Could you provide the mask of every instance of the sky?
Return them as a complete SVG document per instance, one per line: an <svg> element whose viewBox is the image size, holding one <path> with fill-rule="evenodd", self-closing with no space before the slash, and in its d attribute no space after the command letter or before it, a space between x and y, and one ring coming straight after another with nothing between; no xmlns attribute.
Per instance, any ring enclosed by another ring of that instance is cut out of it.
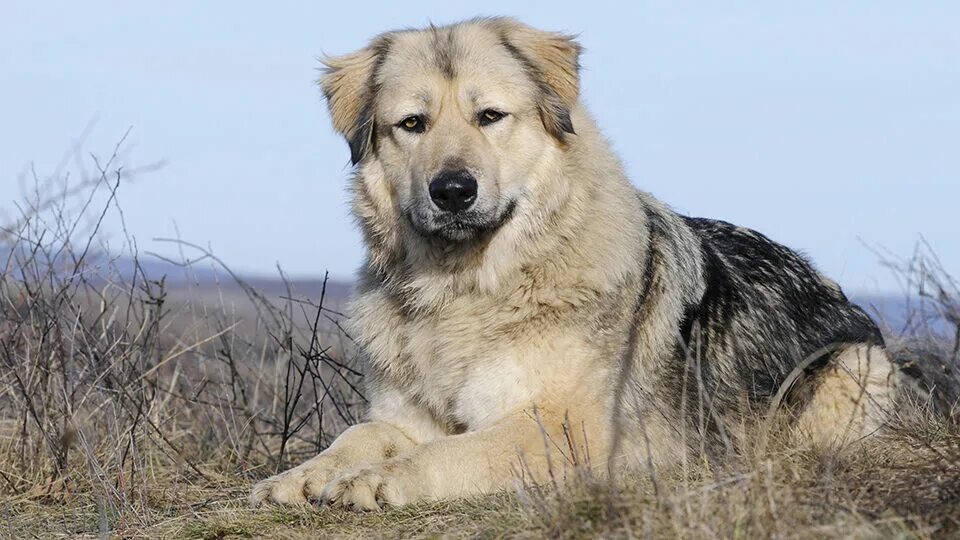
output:
<svg viewBox="0 0 960 540"><path fill-rule="evenodd" d="M268 2L76 2L1 0L0 11L0 209L10 212L29 170L48 176L72 149L107 157L129 127L122 163L129 168L164 160L164 168L121 186L117 194L129 229L141 250L170 254L176 249L153 238L175 236L210 247L235 270L253 274L272 274L278 264L293 276L351 277L364 256L360 237L348 213L349 150L333 130L315 84L318 55L350 53L384 30L451 22L477 15L511 15L540 28L577 33L583 46L582 98L623 160L632 182L685 214L718 218L753 228L810 256L821 270L855 292L895 292L898 284L878 262L873 248L908 257L921 237L932 245L947 267L960 274L957 209L960 195L960 1L665 2L450 2ZM121 236L118 218L105 223L106 235Z"/></svg>

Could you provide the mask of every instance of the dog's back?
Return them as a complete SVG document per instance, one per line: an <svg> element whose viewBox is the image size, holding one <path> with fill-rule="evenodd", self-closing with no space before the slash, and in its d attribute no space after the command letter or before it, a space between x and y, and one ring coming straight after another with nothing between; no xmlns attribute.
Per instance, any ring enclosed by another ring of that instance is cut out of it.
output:
<svg viewBox="0 0 960 540"><path fill-rule="evenodd" d="M894 373L883 347L883 336L875 323L860 307L849 301L838 285L821 274L801 255L753 230L711 219L680 217L700 244L699 263L702 295L688 302L678 326L678 343L673 363L665 364L655 387L671 408L684 410L685 421L708 435L719 436L718 420L740 423L744 417L796 402L805 429L819 433L818 439L845 438L831 426L820 426L810 418L826 414L817 410L816 392L844 385L844 377L856 381L868 376L882 379ZM844 408L843 401L857 398L841 391L830 403L830 418L840 418L835 409ZM887 409L891 405L894 392L872 388ZM692 411L697 408L708 408L707 420ZM880 420L865 423L859 434ZM881 412L864 410L859 416L870 415Z"/></svg>

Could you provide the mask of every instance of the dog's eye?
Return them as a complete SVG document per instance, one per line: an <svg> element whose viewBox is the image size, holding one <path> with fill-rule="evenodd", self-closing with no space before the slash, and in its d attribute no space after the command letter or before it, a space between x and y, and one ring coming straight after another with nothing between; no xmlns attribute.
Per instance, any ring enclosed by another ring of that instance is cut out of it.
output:
<svg viewBox="0 0 960 540"><path fill-rule="evenodd" d="M409 132L418 133L424 132L425 128L424 122L421 116L417 115L412 115L405 118L398 123L397 126Z"/></svg>
<svg viewBox="0 0 960 540"><path fill-rule="evenodd" d="M486 109L479 114L478 119L480 125L483 126L489 125L499 121L506 116L506 114L496 110L492 109Z"/></svg>

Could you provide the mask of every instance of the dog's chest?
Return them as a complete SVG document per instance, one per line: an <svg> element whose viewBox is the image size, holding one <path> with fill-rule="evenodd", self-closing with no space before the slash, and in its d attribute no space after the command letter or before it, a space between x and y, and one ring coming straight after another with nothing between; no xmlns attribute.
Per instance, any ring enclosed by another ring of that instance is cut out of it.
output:
<svg viewBox="0 0 960 540"><path fill-rule="evenodd" d="M398 309L383 309L390 305L379 296L356 305L354 323L377 372L377 377L403 393L412 401L428 408L437 419L449 426L478 429L535 405L542 406L547 401L557 402L578 386L578 382L599 356L588 329L562 323L556 318L544 316L544 310L514 304L466 298L452 302L440 312L413 316Z"/></svg>
<svg viewBox="0 0 960 540"><path fill-rule="evenodd" d="M479 429L532 402L544 387L544 377L527 351L522 340L516 340L493 325L483 324L482 320L447 316L418 321L405 326L404 350L398 361L410 376L404 378L406 389L417 401L426 405L439 417L451 424L461 425L468 429Z"/></svg>

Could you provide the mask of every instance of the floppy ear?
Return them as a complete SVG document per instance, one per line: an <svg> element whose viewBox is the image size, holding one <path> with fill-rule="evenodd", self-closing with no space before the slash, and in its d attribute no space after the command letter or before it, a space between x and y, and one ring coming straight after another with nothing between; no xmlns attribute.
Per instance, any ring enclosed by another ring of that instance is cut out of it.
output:
<svg viewBox="0 0 960 540"><path fill-rule="evenodd" d="M373 112L373 101L376 90L374 79L376 68L385 49L376 43L355 53L334 57L325 57L322 61L324 68L319 84L328 104L335 130L342 134L346 139L350 148L352 165L359 163L372 147L374 141L375 123Z"/></svg>
<svg viewBox="0 0 960 540"><path fill-rule="evenodd" d="M553 136L562 141L565 133L575 134L570 116L570 112L576 103L579 96L579 56L582 49L573 36L565 34L538 30L509 19L500 19L493 22L499 29L500 37L503 44L524 67L539 87L540 93L539 113L546 129Z"/></svg>

